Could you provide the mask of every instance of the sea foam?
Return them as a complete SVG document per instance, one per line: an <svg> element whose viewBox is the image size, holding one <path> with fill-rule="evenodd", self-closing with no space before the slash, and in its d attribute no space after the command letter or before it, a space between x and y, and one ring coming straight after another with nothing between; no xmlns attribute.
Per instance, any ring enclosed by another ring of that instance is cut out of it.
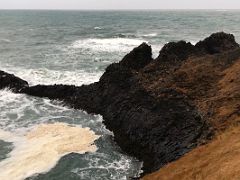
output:
<svg viewBox="0 0 240 180"><path fill-rule="evenodd" d="M123 52L127 52L133 48L140 45L141 43L146 42L144 39L123 38L112 38L100 39L95 38L91 39L84 39L75 41L72 45L73 48L89 49L93 51L102 52L102 51L107 52L116 52L120 51Z"/></svg>
<svg viewBox="0 0 240 180"><path fill-rule="evenodd" d="M0 162L0 179L7 180L21 180L39 173L43 173L48 171L56 165L60 158L67 154L74 152L75 153L83 154L87 152L95 152L97 148L93 144L95 140L99 138L95 133L88 128L84 128L75 126L71 126L67 124L63 123L56 123L52 124L45 124L39 125L27 133L22 136L1 130L0 131L0 139L9 142L13 142L15 147L11 153L10 153L8 158Z"/></svg>
<svg viewBox="0 0 240 180"><path fill-rule="evenodd" d="M9 73L12 73L17 76L20 77L25 80L31 85L43 84L45 85L58 84L73 85L80 86L84 84L89 84L95 82L97 82L102 74L101 72L96 72L92 73L83 71L84 70L66 71L62 71L52 70L44 68L34 69L26 69L14 67L8 67L6 68L2 67L1 70L3 70Z"/></svg>

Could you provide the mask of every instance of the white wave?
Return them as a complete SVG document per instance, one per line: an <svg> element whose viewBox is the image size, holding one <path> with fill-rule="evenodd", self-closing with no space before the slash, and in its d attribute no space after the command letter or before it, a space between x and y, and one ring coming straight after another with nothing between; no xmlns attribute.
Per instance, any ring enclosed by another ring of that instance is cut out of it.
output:
<svg viewBox="0 0 240 180"><path fill-rule="evenodd" d="M193 40L189 42L193 45L195 45L200 41L197 40Z"/></svg>
<svg viewBox="0 0 240 180"><path fill-rule="evenodd" d="M100 27L94 27L95 30L102 30L104 28Z"/></svg>
<svg viewBox="0 0 240 180"><path fill-rule="evenodd" d="M0 129L7 131L12 131L20 133L24 132L28 129L37 124L52 122L54 120L55 122L60 120L73 123L75 124L75 118L76 122L80 118L83 113L82 111L78 111L67 107L61 106L61 102L57 102L46 99L42 99L36 98L22 94L16 94L6 89L4 90L0 90ZM91 125L90 122L86 125ZM96 122L91 122L94 123Z"/></svg>
<svg viewBox="0 0 240 180"><path fill-rule="evenodd" d="M157 58L159 55L160 50L161 50L164 45L160 44L158 45L152 45L152 54L153 58Z"/></svg>
<svg viewBox="0 0 240 180"><path fill-rule="evenodd" d="M0 39L0 42L9 43L12 41L8 39Z"/></svg>
<svg viewBox="0 0 240 180"><path fill-rule="evenodd" d="M143 39L139 39L123 38L112 38L102 39L98 39L94 38L96 39L84 39L75 41L71 46L72 47L76 49L88 49L94 52L94 51L101 52L127 52L131 50L135 47L140 45L141 43L146 42L148 42Z"/></svg>
<svg viewBox="0 0 240 180"><path fill-rule="evenodd" d="M145 34L142 36L147 37L155 37L159 34L155 33L148 33L150 34Z"/></svg>
<svg viewBox="0 0 240 180"><path fill-rule="evenodd" d="M26 96L22 94L16 94L6 89L4 90L0 90L0 112L1 110L0 117L0 128L12 129L16 128L14 127L20 125L18 124L17 124L24 115L24 111L30 107L33 107L33 102L32 102L26 98ZM24 124L27 123L26 121Z"/></svg>
<svg viewBox="0 0 240 180"><path fill-rule="evenodd" d="M1 70L3 70L7 72L12 73L17 76L29 82L30 85L45 84L43 85L59 84L74 85L79 86L85 84L89 84L98 81L102 74L101 72L94 72L92 73L79 70L71 71L61 71L45 69L33 69L13 68L9 67L7 68L1 68Z"/></svg>
<svg viewBox="0 0 240 180"><path fill-rule="evenodd" d="M88 128L83 128L75 126L70 126L64 123L56 123L52 124L45 124L39 125L29 132L20 138L16 135L8 132L0 131L0 138L6 141L13 140L14 146L15 146L13 150L8 158L0 162L0 179L7 180L7 179L16 180L21 180L39 173L47 172L55 166L61 157L72 152L76 153L83 154L87 152L95 152L97 148L93 144L95 140L99 138L95 133Z"/></svg>

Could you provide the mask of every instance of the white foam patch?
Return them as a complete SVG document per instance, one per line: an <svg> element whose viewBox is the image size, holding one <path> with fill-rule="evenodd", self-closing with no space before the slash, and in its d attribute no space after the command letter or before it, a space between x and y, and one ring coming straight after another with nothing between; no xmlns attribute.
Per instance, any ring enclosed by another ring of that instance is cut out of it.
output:
<svg viewBox="0 0 240 180"><path fill-rule="evenodd" d="M11 153L10 152L10 157L0 162L0 179L7 180L21 180L39 173L47 172L55 166L62 156L73 152L76 153L83 154L87 152L95 152L97 148L93 144L95 140L99 138L95 133L88 128L84 128L75 126L70 126L64 123L55 123L53 124L43 124L37 126L29 132L21 136L0 130L0 139L5 140L3 141L13 142L15 147Z"/></svg>
<svg viewBox="0 0 240 180"><path fill-rule="evenodd" d="M95 153L99 155L98 156L97 158L89 159L90 162L89 162L88 166L80 168L73 169L71 172L79 176L79 179L83 179L86 177L92 177L92 179L97 180L101 180L103 176L104 177L107 177L109 173L110 174L114 174L112 177L112 179L123 180L128 180L127 175L126 173L124 177L122 174L127 171L125 170L130 168L131 160L126 157L127 156L121 156L119 159L111 161L108 160L112 158L111 155L102 154L104 155L101 155L100 153ZM102 176L102 177L96 176L98 175L93 176L92 172L94 171L98 171L101 172Z"/></svg>
<svg viewBox="0 0 240 180"><path fill-rule="evenodd" d="M12 133L10 132L5 131L0 129L0 139L3 140L10 142L13 142L14 141L14 137Z"/></svg>
<svg viewBox="0 0 240 180"><path fill-rule="evenodd" d="M88 49L92 51L103 52L127 52L138 46L144 42L147 42L143 39L139 39L123 38L112 38L102 39L98 39L94 38L96 39L86 39L75 41L72 45L73 48L80 49Z"/></svg>
<svg viewBox="0 0 240 180"><path fill-rule="evenodd" d="M89 115L85 112L77 110L64 106L61 102L57 101L52 101L48 99L31 97L23 94L16 94L6 89L4 90L0 90L0 129L3 129L7 131L12 131L20 133L22 132L24 133L30 128L37 125L37 124L53 122L65 122L73 124L82 124L86 127L92 127L100 131L102 123L102 116L95 116Z"/></svg>
<svg viewBox="0 0 240 180"><path fill-rule="evenodd" d="M97 82L100 78L102 74L101 72L96 73L96 72L92 73L79 70L73 71L60 71L45 69L22 69L7 67L9 68L4 68L0 69L3 70L9 73L12 73L17 76L25 80L31 85L43 84L46 85L58 84L73 85L80 86L84 84L91 84L89 83Z"/></svg>
<svg viewBox="0 0 240 180"><path fill-rule="evenodd" d="M27 107L33 107L33 102L32 102L26 98L26 96L22 94L15 94L10 91L6 89L4 90L0 90L0 112L1 110L0 117L0 128L6 128L12 129L10 128L15 128L14 125L18 125L16 124L24 115L24 110L27 109L29 108Z"/></svg>

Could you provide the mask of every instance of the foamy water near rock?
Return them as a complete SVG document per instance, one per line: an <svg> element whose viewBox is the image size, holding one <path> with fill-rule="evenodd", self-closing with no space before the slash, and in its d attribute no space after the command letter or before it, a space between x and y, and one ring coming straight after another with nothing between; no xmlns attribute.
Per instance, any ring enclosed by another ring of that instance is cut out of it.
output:
<svg viewBox="0 0 240 180"><path fill-rule="evenodd" d="M0 179L5 180L5 179L14 180L21 180L39 173L43 173L48 171L54 167L60 159L62 157L67 154L74 152L75 153L83 154L87 152L95 152L98 148L93 144L95 140L99 138L95 133L88 128L84 128L73 126L63 123L55 123L53 124L45 124L39 125L32 130L26 134L22 136L18 136L14 134L0 130L0 139L5 140L3 141L13 142L15 147L11 153L10 153L8 158L0 162Z"/></svg>

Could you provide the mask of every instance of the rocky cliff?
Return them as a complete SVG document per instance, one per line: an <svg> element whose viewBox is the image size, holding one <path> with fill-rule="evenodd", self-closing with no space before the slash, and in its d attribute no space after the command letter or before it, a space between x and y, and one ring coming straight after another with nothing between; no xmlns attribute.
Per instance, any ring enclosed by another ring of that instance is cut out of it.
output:
<svg viewBox="0 0 240 180"><path fill-rule="evenodd" d="M237 124L239 117L239 80L239 71L233 68L239 65L240 53L239 45L236 43L233 35L220 32L222 33L216 33L194 45L185 41L173 42L167 44L162 48L158 57L153 60L151 47L145 43L136 48L124 57L122 61L109 65L99 81L99 82L79 87L62 85L54 85L48 86L40 85L29 87L26 82L12 75L2 72L0 75L0 88L8 87L19 93L25 93L32 96L45 97L62 101L67 105L77 109L85 110L89 113L99 114L103 115L104 123L109 130L113 131L115 140L124 151L136 157L145 163L143 165L144 174L153 172L170 162L175 161L199 145L206 143L212 139L216 133L223 131L232 124Z"/></svg>

